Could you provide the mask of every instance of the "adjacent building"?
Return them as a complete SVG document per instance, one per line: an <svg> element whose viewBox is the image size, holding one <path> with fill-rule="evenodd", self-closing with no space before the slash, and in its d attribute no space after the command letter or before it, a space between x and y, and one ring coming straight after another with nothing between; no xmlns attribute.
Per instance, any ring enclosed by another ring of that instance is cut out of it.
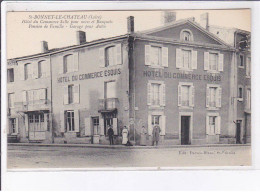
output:
<svg viewBox="0 0 260 194"><path fill-rule="evenodd" d="M107 130L109 125L113 126L116 144L121 144L121 132L124 126L128 127L130 141L136 145L140 145L140 137L142 125L147 129L147 146L152 144L152 128L156 123L161 127L160 138L161 144L205 144L228 143L245 143L250 142L250 74L250 51L240 49L219 37L207 27L203 26L203 22L199 24L192 18L176 21L176 15L172 12L165 12L163 18L164 26L141 32L134 32L134 17L128 17L128 33L124 35L87 42L85 32L77 31L78 44L69 47L49 50L46 42L42 41L42 53L8 60L8 99L9 141L59 143L83 143L108 144ZM244 69L240 68L239 59L242 54L244 58ZM232 37L236 37L235 43L242 42L237 31ZM207 24L208 19L204 15L202 19ZM246 31L246 36L251 35Z"/></svg>

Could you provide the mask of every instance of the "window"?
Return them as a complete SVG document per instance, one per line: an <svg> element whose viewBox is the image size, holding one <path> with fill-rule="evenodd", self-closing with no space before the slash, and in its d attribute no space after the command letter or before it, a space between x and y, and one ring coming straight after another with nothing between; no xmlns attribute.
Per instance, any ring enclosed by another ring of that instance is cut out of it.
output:
<svg viewBox="0 0 260 194"><path fill-rule="evenodd" d="M109 99L110 98L116 98L117 94L116 96L116 83L115 81L111 81L109 82L105 82L105 98Z"/></svg>
<svg viewBox="0 0 260 194"><path fill-rule="evenodd" d="M98 135L99 133L99 117L94 117L92 118L93 128L93 133L94 135Z"/></svg>
<svg viewBox="0 0 260 194"><path fill-rule="evenodd" d="M112 47L107 47L105 50L105 65L106 67L115 65L116 64L115 61L115 46L110 46Z"/></svg>
<svg viewBox="0 0 260 194"><path fill-rule="evenodd" d="M244 87L240 86L238 88L238 100L243 100L243 88Z"/></svg>
<svg viewBox="0 0 260 194"><path fill-rule="evenodd" d="M247 99L246 108L247 110L251 110L251 89L247 89Z"/></svg>
<svg viewBox="0 0 260 194"><path fill-rule="evenodd" d="M9 93L8 96L8 107L10 108L14 108L14 93Z"/></svg>
<svg viewBox="0 0 260 194"><path fill-rule="evenodd" d="M250 77L251 75L251 58L249 57L247 58L246 69L246 76Z"/></svg>
<svg viewBox="0 0 260 194"><path fill-rule="evenodd" d="M209 56L209 70L216 71L218 70L218 54L214 53L210 53Z"/></svg>
<svg viewBox="0 0 260 194"><path fill-rule="evenodd" d="M209 116L209 126L210 130L209 128L211 134L215 134L216 133L215 129L216 131L216 118L218 117L214 116Z"/></svg>
<svg viewBox="0 0 260 194"><path fill-rule="evenodd" d="M38 62L38 78L46 77L49 76L49 70L50 72L49 65L47 62L48 61L43 60L43 61Z"/></svg>
<svg viewBox="0 0 260 194"><path fill-rule="evenodd" d="M156 44L157 45L145 45L145 65L149 66L153 68L159 68L168 67L168 47L164 47Z"/></svg>
<svg viewBox="0 0 260 194"><path fill-rule="evenodd" d="M182 51L183 57L182 55L183 59L183 63L181 67L185 69L191 69L192 68L191 65L191 51L189 50L184 50Z"/></svg>
<svg viewBox="0 0 260 194"><path fill-rule="evenodd" d="M193 87L192 83L180 83L178 87L178 106L185 107L193 107L194 105L194 85Z"/></svg>
<svg viewBox="0 0 260 194"><path fill-rule="evenodd" d="M164 83L160 81L156 82L157 81L153 81L148 83L148 92L147 97L148 105L157 106L165 106L165 85Z"/></svg>
<svg viewBox="0 0 260 194"><path fill-rule="evenodd" d="M206 96L207 94L206 101L206 107L213 108L217 108L221 107L221 96L222 90L220 86L214 85L210 85L210 83L207 87Z"/></svg>
<svg viewBox="0 0 260 194"><path fill-rule="evenodd" d="M161 130L160 135L165 135L166 120L166 116L162 114L164 113L160 111L156 112L158 111L154 112L153 113L148 115L148 134L151 135L152 135L153 129L154 126L157 125L159 126Z"/></svg>
<svg viewBox="0 0 260 194"><path fill-rule="evenodd" d="M67 121L66 124L67 131L75 131L75 127L74 116L74 111L67 111L66 114Z"/></svg>
<svg viewBox="0 0 260 194"><path fill-rule="evenodd" d="M218 135L220 134L221 122L221 117L216 113L209 113L207 117L206 118L206 131L207 135Z"/></svg>
<svg viewBox="0 0 260 194"><path fill-rule="evenodd" d="M10 134L16 133L16 126L17 128L16 123L16 118L11 118L10 121L10 132L9 130Z"/></svg>
<svg viewBox="0 0 260 194"><path fill-rule="evenodd" d="M180 35L180 39L184 41L193 41L193 36L191 31L187 29L185 29L181 31Z"/></svg>
<svg viewBox="0 0 260 194"><path fill-rule="evenodd" d="M47 89L45 88L42 89L32 90L27 91L28 99L28 103L32 105L35 104L41 104L46 102L47 96ZM24 94L25 96L24 95L24 100L27 100L26 94Z"/></svg>
<svg viewBox="0 0 260 194"><path fill-rule="evenodd" d="M152 115L152 126L157 125L161 124L160 123L159 120L160 122L160 115Z"/></svg>
<svg viewBox="0 0 260 194"><path fill-rule="evenodd" d="M14 69L12 68L8 69L7 70L7 81L8 83L13 82L14 82Z"/></svg>
<svg viewBox="0 0 260 194"><path fill-rule="evenodd" d="M161 66L161 47L155 46L151 46L151 65L154 66Z"/></svg>
<svg viewBox="0 0 260 194"><path fill-rule="evenodd" d="M79 84L76 84L72 85L64 86L64 104L68 104L79 103L80 92L79 88Z"/></svg>
<svg viewBox="0 0 260 194"><path fill-rule="evenodd" d="M29 64L25 64L24 67L24 79L26 80L30 78L30 73L31 65Z"/></svg>
<svg viewBox="0 0 260 194"><path fill-rule="evenodd" d="M243 55L240 55L240 59L239 63L240 61L239 65L240 67L244 67L244 59Z"/></svg>
<svg viewBox="0 0 260 194"><path fill-rule="evenodd" d="M73 55L66 55L65 57L64 55L63 69L63 73L71 72L75 71L73 69Z"/></svg>
<svg viewBox="0 0 260 194"><path fill-rule="evenodd" d="M178 49L177 47L176 52L176 68L180 69L181 70L190 70L197 69L197 51L188 48L182 49Z"/></svg>
<svg viewBox="0 0 260 194"><path fill-rule="evenodd" d="M68 98L69 104L72 104L73 102L73 85L69 85L68 88Z"/></svg>

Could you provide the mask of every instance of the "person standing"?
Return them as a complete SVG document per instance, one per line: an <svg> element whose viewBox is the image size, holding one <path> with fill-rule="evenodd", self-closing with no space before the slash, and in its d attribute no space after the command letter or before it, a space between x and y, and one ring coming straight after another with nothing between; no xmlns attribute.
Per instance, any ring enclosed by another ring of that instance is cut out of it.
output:
<svg viewBox="0 0 260 194"><path fill-rule="evenodd" d="M143 126L142 125L141 134L140 145L142 145L146 146L146 145L147 131L145 127Z"/></svg>
<svg viewBox="0 0 260 194"><path fill-rule="evenodd" d="M128 140L128 130L126 126L125 125L122 131L122 144L125 145L127 144Z"/></svg>
<svg viewBox="0 0 260 194"><path fill-rule="evenodd" d="M157 147L158 145L159 139L161 130L159 126L156 124L153 128L153 147L155 143Z"/></svg>
<svg viewBox="0 0 260 194"><path fill-rule="evenodd" d="M110 145L113 145L114 144L113 139L114 133L113 129L111 125L109 125L108 133Z"/></svg>

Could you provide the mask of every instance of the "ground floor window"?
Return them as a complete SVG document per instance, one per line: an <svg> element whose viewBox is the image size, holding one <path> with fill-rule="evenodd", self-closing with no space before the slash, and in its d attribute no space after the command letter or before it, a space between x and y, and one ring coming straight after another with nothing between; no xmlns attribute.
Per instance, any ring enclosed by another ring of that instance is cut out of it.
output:
<svg viewBox="0 0 260 194"><path fill-rule="evenodd" d="M216 114L211 114L207 116L206 120L208 121L206 121L207 127L206 125L207 130L207 134L210 135L218 135L220 134L221 124L221 117Z"/></svg>
<svg viewBox="0 0 260 194"><path fill-rule="evenodd" d="M99 133L99 117L92 117L93 130L93 134L96 135L100 134Z"/></svg>
<svg viewBox="0 0 260 194"><path fill-rule="evenodd" d="M10 121L10 134L15 133L16 133L16 118L11 118Z"/></svg>
<svg viewBox="0 0 260 194"><path fill-rule="evenodd" d="M210 130L209 128L211 134L216 134L216 118L218 117L214 116L209 116L209 126Z"/></svg>
<svg viewBox="0 0 260 194"><path fill-rule="evenodd" d="M31 113L28 115L29 123L29 127L30 131L45 131L48 129L45 129L45 122L48 122L46 121L45 121L44 117L44 113Z"/></svg>
<svg viewBox="0 0 260 194"><path fill-rule="evenodd" d="M74 111L67 111L66 114L67 121L66 124L67 131L75 131L75 127L74 116Z"/></svg>

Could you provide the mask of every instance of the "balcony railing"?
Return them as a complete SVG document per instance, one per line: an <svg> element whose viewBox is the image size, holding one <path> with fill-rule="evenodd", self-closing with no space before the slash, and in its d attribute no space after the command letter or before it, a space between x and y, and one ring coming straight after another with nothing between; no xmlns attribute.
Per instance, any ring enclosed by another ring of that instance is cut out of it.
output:
<svg viewBox="0 0 260 194"><path fill-rule="evenodd" d="M45 110L49 109L50 101L51 100L44 99L43 100L39 100L23 102L16 102L14 103L16 111L28 111L41 110Z"/></svg>
<svg viewBox="0 0 260 194"><path fill-rule="evenodd" d="M107 99L99 99L99 111L106 111L113 110L118 108L118 104L119 104L118 98L109 98Z"/></svg>

